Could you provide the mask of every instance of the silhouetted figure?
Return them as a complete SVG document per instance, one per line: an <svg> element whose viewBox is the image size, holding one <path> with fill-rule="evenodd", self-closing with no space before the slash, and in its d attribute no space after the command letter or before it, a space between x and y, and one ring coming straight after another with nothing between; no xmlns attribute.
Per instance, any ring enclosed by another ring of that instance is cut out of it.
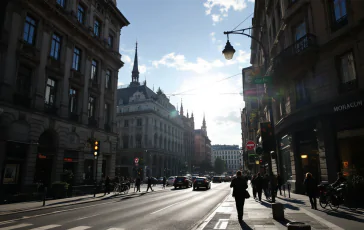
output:
<svg viewBox="0 0 364 230"><path fill-rule="evenodd" d="M304 184L306 188L306 193L308 196L311 204L311 208L317 210L317 205L316 194L317 186L316 182L311 173L307 172L309 173L306 173L306 178L305 176Z"/></svg>
<svg viewBox="0 0 364 230"><path fill-rule="evenodd" d="M260 202L261 200L263 187L264 181L263 177L259 174L261 173L258 173L257 176L254 181L255 181L256 190L258 194L258 198Z"/></svg>
<svg viewBox="0 0 364 230"><path fill-rule="evenodd" d="M108 175L105 180L105 191L104 195L106 195L106 193L110 194L110 179Z"/></svg>
<svg viewBox="0 0 364 230"><path fill-rule="evenodd" d="M280 195L282 195L282 193L281 189L283 182L282 184L282 179L280 175L281 174L277 174L276 180L277 178L277 185L276 192L277 194L278 190L280 191Z"/></svg>
<svg viewBox="0 0 364 230"><path fill-rule="evenodd" d="M139 177L138 176L135 182L136 192L139 192L137 191L141 192L140 189L141 182L141 178Z"/></svg>
<svg viewBox="0 0 364 230"><path fill-rule="evenodd" d="M238 214L238 218L239 222L242 222L243 218L243 212L245 201L245 195L247 191L246 190L248 187L246 179L243 177L241 171L237 171L236 175L237 177L233 179L230 185L231 188L233 188L233 192L232 194L235 199L236 207Z"/></svg>
<svg viewBox="0 0 364 230"><path fill-rule="evenodd" d="M155 191L152 189L152 177L148 177L148 183L146 192L150 191L149 190L150 187L151 191Z"/></svg>
<svg viewBox="0 0 364 230"><path fill-rule="evenodd" d="M163 189L165 189L166 183L166 177L163 177L163 183L162 181L163 185Z"/></svg>

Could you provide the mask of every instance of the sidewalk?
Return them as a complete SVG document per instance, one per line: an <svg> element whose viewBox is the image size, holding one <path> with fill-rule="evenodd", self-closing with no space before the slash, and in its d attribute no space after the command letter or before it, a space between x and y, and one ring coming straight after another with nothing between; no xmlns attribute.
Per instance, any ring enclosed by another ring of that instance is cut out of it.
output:
<svg viewBox="0 0 364 230"><path fill-rule="evenodd" d="M298 199L294 200L302 202L302 204L297 205L288 201L281 202L281 200L277 198L276 202L284 203L285 209L284 208L285 220L279 221L274 220L272 214L271 204L263 200L260 202L251 197L245 201L243 221L240 225L238 221L234 198L230 194L214 212L206 219L205 223L199 226L196 230L225 229L233 230L244 229L269 230L280 230L287 229L286 224L290 222L302 222L310 225L312 230L317 229L323 230L328 229L343 230L343 229L305 209L299 207L299 205L305 205L305 202ZM248 192L252 195L251 187Z"/></svg>
<svg viewBox="0 0 364 230"><path fill-rule="evenodd" d="M44 207L43 205L43 201L38 201L26 202L6 204L0 205L0 215L6 215L14 213L29 211L58 207L73 205L78 204L93 202L103 200L111 199L114 197L136 197L142 194L146 193L147 184L142 184L141 187L141 192L139 193L134 192L134 188L130 188L129 193L125 195L124 194L114 195L112 191L110 194L104 195L104 193L98 193L95 198L93 194L89 195L66 198L62 199L46 200ZM152 187L154 191L161 191L163 190L161 185L157 185Z"/></svg>

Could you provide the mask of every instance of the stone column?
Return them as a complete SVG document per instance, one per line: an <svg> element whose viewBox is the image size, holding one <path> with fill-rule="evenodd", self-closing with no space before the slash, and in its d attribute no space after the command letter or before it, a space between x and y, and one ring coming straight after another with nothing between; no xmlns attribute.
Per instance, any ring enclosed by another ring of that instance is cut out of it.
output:
<svg viewBox="0 0 364 230"><path fill-rule="evenodd" d="M44 30L42 35L42 39L40 53L40 63L38 67L36 72L35 77L32 82L35 83L36 87L35 96L35 105L34 103L35 108L39 110L43 110L44 108L44 99L45 87L47 78L46 73L46 67L51 39L50 32L51 28L50 25L44 24Z"/></svg>
<svg viewBox="0 0 364 230"><path fill-rule="evenodd" d="M23 177L22 179L23 183L21 184L26 185L33 184L34 180L35 171L36 167L37 154L38 146L35 144L30 144L28 148L27 156L26 158L26 162L24 165L23 170Z"/></svg>
<svg viewBox="0 0 364 230"><path fill-rule="evenodd" d="M65 71L63 82L63 87L62 85L63 91L62 89L63 94L61 99L60 108L60 116L64 118L68 117L68 113L69 93L69 83L70 73L72 61L72 57L73 51L72 53L73 46L73 42L69 39L68 38L66 52Z"/></svg>
<svg viewBox="0 0 364 230"><path fill-rule="evenodd" d="M103 158L104 160L103 154L101 154L98 156L97 163L97 174L96 176L98 184L102 178L101 179L102 171L102 164ZM96 167L95 168L96 170Z"/></svg>
<svg viewBox="0 0 364 230"><path fill-rule="evenodd" d="M6 64L1 68L5 68L4 76L0 78L0 81L2 81L2 84L0 84L0 97L7 101L12 101L13 92L13 88L15 87L16 78L17 60L17 53L16 51L18 44L22 26L21 27L22 19L21 15L22 11L21 7L17 7L17 11L13 12L11 16L11 21L12 25L9 31L9 37L7 50L6 54L6 58L4 62Z"/></svg>
<svg viewBox="0 0 364 230"><path fill-rule="evenodd" d="M106 72L106 68L105 70L101 64L101 70L99 74L100 78L98 82L99 82L100 97L99 98L99 122L98 124L99 128L104 129L104 125L105 123L104 119L105 113L104 115L105 107L104 97L105 93L105 84ZM110 107L113 105L109 105Z"/></svg>
<svg viewBox="0 0 364 230"><path fill-rule="evenodd" d="M120 31L116 31L116 45L114 45L114 51L118 52L119 53L120 38Z"/></svg>
<svg viewBox="0 0 364 230"><path fill-rule="evenodd" d="M84 56L86 59L85 63L84 80L83 96L82 107L82 123L87 125L88 123L88 110L87 112L88 106L88 101L89 93L88 91L90 74L91 66L91 57L89 56L84 55Z"/></svg>
<svg viewBox="0 0 364 230"><path fill-rule="evenodd" d="M104 34L104 38L107 42L108 41L109 33L109 18L107 15L105 20L104 27L104 32L103 36Z"/></svg>
<svg viewBox="0 0 364 230"><path fill-rule="evenodd" d="M117 104L117 94L118 76L118 71L117 71L114 73L113 71L111 79L115 79L113 80L111 80L111 85L113 88L112 92L114 97L113 105L110 112L111 112L111 122L112 126L111 129L113 132L117 132L116 122L116 118L117 110L116 112Z"/></svg>
<svg viewBox="0 0 364 230"><path fill-rule="evenodd" d="M109 173L108 174L110 178L111 178L115 177L115 173L116 159L116 153L112 153L110 157L108 158L109 160L109 171L108 169ZM130 175L132 175L131 173Z"/></svg>
<svg viewBox="0 0 364 230"><path fill-rule="evenodd" d="M94 14L94 12L95 10L93 5L91 5L88 13L89 16L87 24L92 28L92 32L93 30Z"/></svg>

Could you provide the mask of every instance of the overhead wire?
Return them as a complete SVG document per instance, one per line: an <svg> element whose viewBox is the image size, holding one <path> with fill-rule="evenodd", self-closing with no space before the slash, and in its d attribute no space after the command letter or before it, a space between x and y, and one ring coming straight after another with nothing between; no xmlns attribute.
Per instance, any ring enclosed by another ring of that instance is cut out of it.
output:
<svg viewBox="0 0 364 230"><path fill-rule="evenodd" d="M231 30L234 30L238 27L243 23L254 14L254 12L252 13L248 16L241 22L233 29Z"/></svg>

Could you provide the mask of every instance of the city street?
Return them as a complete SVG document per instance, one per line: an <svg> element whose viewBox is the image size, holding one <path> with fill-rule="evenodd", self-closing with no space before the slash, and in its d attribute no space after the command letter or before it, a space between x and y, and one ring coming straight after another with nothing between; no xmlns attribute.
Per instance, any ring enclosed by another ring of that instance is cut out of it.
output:
<svg viewBox="0 0 364 230"><path fill-rule="evenodd" d="M192 191L192 188L184 189L176 189L168 187L163 191L149 192L140 196L129 199L123 199L116 197L111 199L61 208L54 208L8 215L0 216L0 230L21 229L71 229L75 230L90 229L184 229L191 229L207 216L230 192L227 182L221 184L212 184L211 190L206 190Z"/></svg>

